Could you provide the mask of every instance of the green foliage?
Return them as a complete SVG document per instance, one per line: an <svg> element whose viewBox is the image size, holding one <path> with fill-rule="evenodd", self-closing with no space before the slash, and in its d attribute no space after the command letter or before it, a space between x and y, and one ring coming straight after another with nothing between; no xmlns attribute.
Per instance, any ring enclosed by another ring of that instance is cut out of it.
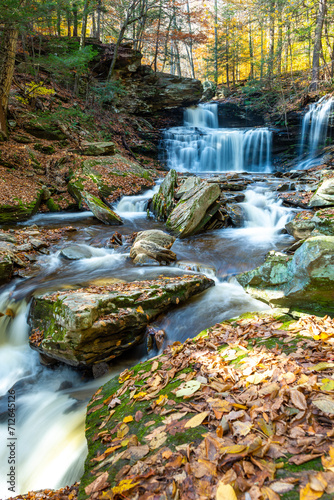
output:
<svg viewBox="0 0 334 500"><path fill-rule="evenodd" d="M70 41L59 41L55 47L56 52L39 58L38 61L41 66L45 66L51 73L54 79L62 83L73 84L76 75L80 77L88 73L89 64L98 53L89 45L83 47L80 51L78 42L73 43L70 39Z"/></svg>
<svg viewBox="0 0 334 500"><path fill-rule="evenodd" d="M95 101L101 106L112 103L118 96L126 95L126 91L120 82L116 80L113 81L100 82L91 89Z"/></svg>
<svg viewBox="0 0 334 500"><path fill-rule="evenodd" d="M94 120L93 116L89 113L83 111L77 106L69 108L65 108L61 106L57 106L59 107L55 109L52 112L48 111L39 112L38 114L35 113L30 121L31 125L41 125L45 127L56 126L58 121L67 125L71 129L75 129L80 126L84 125L89 128L90 124L92 129L94 125Z"/></svg>

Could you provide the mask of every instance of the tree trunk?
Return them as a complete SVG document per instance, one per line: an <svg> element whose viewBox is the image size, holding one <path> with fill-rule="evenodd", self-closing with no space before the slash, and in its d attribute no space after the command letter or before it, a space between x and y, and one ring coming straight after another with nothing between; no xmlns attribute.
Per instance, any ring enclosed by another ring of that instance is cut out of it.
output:
<svg viewBox="0 0 334 500"><path fill-rule="evenodd" d="M273 78L274 66L274 52L275 30L275 0L271 0L270 4L269 19L269 52L268 56L267 75L268 80L271 82Z"/></svg>
<svg viewBox="0 0 334 500"><path fill-rule="evenodd" d="M101 34L101 0L98 0L97 9L97 25L96 36L98 40L100 40Z"/></svg>
<svg viewBox="0 0 334 500"><path fill-rule="evenodd" d="M123 39L127 27L124 23L120 31L116 44L115 44L113 57L109 70L107 80L110 81L112 77L116 63L119 46L120 46L121 42Z"/></svg>
<svg viewBox="0 0 334 500"><path fill-rule="evenodd" d="M86 34L87 24L88 12L90 0L85 0L83 14L82 24L80 40L80 48L83 48L85 44Z"/></svg>
<svg viewBox="0 0 334 500"><path fill-rule="evenodd" d="M14 72L16 48L18 37L18 29L14 24L6 25L6 28L3 33L3 45L2 43L3 55L0 71L0 137L7 138L7 115L9 94Z"/></svg>
<svg viewBox="0 0 334 500"><path fill-rule="evenodd" d="M73 2L72 13L73 11L73 37L77 37L78 35L78 6L76 2L77 1Z"/></svg>
<svg viewBox="0 0 334 500"><path fill-rule="evenodd" d="M322 31L326 12L326 0L319 0L318 14L317 16L315 32L314 37L313 58L312 65L312 79L310 87L310 90L317 90L319 79L320 64L321 44Z"/></svg>
<svg viewBox="0 0 334 500"><path fill-rule="evenodd" d="M252 30L252 23L249 14L249 19L248 17L249 23L249 47L250 67L250 79L253 80L254 78L254 56L253 49Z"/></svg>
<svg viewBox="0 0 334 500"><path fill-rule="evenodd" d="M157 30L156 38L155 51L154 59L153 64L154 71L157 72L157 61L159 49L160 28L161 24L162 4L162 0L160 0L159 7L158 25Z"/></svg>
<svg viewBox="0 0 334 500"><path fill-rule="evenodd" d="M60 36L61 36L61 4L59 0L57 2L57 26L56 24L57 31L57 35Z"/></svg>
<svg viewBox="0 0 334 500"><path fill-rule="evenodd" d="M189 62L191 70L191 74L192 78L195 78L195 74L193 58L193 47L192 32L192 28L190 15L190 11L189 0L187 0L187 9L188 25L190 38L189 45Z"/></svg>

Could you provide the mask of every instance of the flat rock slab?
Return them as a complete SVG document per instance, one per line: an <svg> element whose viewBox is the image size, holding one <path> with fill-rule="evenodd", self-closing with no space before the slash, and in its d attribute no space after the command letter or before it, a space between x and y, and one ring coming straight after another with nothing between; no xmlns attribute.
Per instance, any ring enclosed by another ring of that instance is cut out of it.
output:
<svg viewBox="0 0 334 500"><path fill-rule="evenodd" d="M163 312L214 285L214 281L202 275L185 275L180 277L164 277L156 280L114 284L105 286L94 286L77 290L64 291L38 296L33 299L29 320L33 330L29 341L32 348L49 357L73 366L87 366L111 360L142 340L148 323Z"/></svg>

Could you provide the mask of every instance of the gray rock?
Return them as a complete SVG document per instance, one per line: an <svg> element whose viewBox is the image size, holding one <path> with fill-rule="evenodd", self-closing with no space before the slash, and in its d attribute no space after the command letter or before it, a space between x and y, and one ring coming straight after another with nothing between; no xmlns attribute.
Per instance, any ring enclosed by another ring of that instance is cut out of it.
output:
<svg viewBox="0 0 334 500"><path fill-rule="evenodd" d="M48 245L49 244L45 241L40 239L35 238L31 237L33 238L30 238L30 242L32 246L36 249L46 248Z"/></svg>
<svg viewBox="0 0 334 500"><path fill-rule="evenodd" d="M242 227L245 219L245 214L243 208L239 205L234 203L230 203L225 206L225 209L227 213L231 220L234 227Z"/></svg>
<svg viewBox="0 0 334 500"><path fill-rule="evenodd" d="M180 199L181 199L183 195L198 185L202 182L201 179L195 176L191 176L193 177L189 177L183 181L179 188L176 192L175 195L175 199L179 200Z"/></svg>
<svg viewBox="0 0 334 500"><path fill-rule="evenodd" d="M75 290L57 292L34 297L31 305L29 322L33 329L38 329L43 336L40 343L31 341L31 347L45 355L73 366L90 366L97 363L108 362L143 339L147 325L160 314L175 306L184 302L193 296L214 285L214 281L204 276L193 275L169 278L161 278L147 282L136 282L99 287L95 290L90 287L80 292Z"/></svg>
<svg viewBox="0 0 334 500"><path fill-rule="evenodd" d="M201 184L186 192L172 212L167 220L166 225L168 229L182 238L196 234L204 228L205 224L209 222L211 218L210 208L215 204L221 193L218 184L209 184L203 181ZM215 210L216 212L219 208L219 204L216 205Z"/></svg>
<svg viewBox="0 0 334 500"><path fill-rule="evenodd" d="M80 154L88 156L100 156L111 155L115 154L115 146L113 142L83 142L80 147Z"/></svg>
<svg viewBox="0 0 334 500"><path fill-rule="evenodd" d="M160 263L164 262L168 263L177 259L176 254L170 250L176 238L159 230L149 230L145 231L139 232L130 251L130 256L135 264L140 264L149 263L151 259L152 259Z"/></svg>
<svg viewBox="0 0 334 500"><path fill-rule="evenodd" d="M33 248L31 243L25 243L21 245L19 245L16 247L16 251L18 252L27 252L32 250Z"/></svg>
<svg viewBox="0 0 334 500"><path fill-rule="evenodd" d="M93 213L95 217L104 223L110 225L119 225L123 224L122 219L113 211L100 199L92 195L87 192L83 192L83 197L89 208Z"/></svg>
<svg viewBox="0 0 334 500"><path fill-rule="evenodd" d="M71 260L78 260L92 257L92 255L91 251L87 248L83 246L79 245L72 245L67 247L66 247L61 250L60 255L66 259Z"/></svg>
<svg viewBox="0 0 334 500"><path fill-rule="evenodd" d="M322 181L322 182L312 197L309 204L310 207L319 207L334 206L334 177L328 178Z"/></svg>
<svg viewBox="0 0 334 500"><path fill-rule="evenodd" d="M247 292L256 298L274 306L300 308L304 310L321 311L325 310L330 313L334 311L333 293L334 283L334 236L320 235L308 238L296 251L292 257L276 252L270 252L263 265L251 271L238 275L237 279Z"/></svg>

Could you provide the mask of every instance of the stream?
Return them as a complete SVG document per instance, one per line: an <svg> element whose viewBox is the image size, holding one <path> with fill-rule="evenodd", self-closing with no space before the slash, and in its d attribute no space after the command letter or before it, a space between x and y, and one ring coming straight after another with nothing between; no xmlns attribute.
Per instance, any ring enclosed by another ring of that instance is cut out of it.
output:
<svg viewBox="0 0 334 500"><path fill-rule="evenodd" d="M173 249L179 260L172 266L134 266L129 258L129 247L107 248L106 243L114 231L93 218L90 212L67 214L38 214L21 226L35 225L53 228L71 224L78 230L66 234L62 242L55 246L52 254L40 256L41 270L39 275L25 280L14 281L0 289L0 310L3 314L9 306L15 316L0 316L0 461L2 473L0 479L0 497L5 498L41 488L57 488L77 481L82 473L86 450L84 431L85 409L90 396L112 375L93 380L66 366L52 368L41 365L37 353L30 349L27 341L29 330L27 323L30 297L38 292L83 285L93 281L114 278L129 281L153 278L163 274L171 276L186 272L200 272L214 278L217 285L170 312L154 324L166 331L166 343L182 341L219 321L237 316L248 311L264 310L268 307L248 296L234 278L236 274L254 268L262 263L267 252L272 249L281 250L288 246L292 239L281 231L294 212L277 201L275 187L279 182L270 171L270 132L266 129L225 129L218 126L215 105L204 105L185 112L185 125L165 132L165 148L168 164L180 171L190 170L204 177L222 171L248 171L252 183L244 190L245 198L241 205L245 214L244 227L217 230L174 242ZM147 216L147 202L159 188L159 184L142 195L123 197L115 207L125 223L116 230L123 235L147 229L165 229L163 224ZM6 475L8 471L7 422L7 390L15 388L16 403L17 473L15 494L8 490ZM142 360L157 354L154 350L147 354L146 346L140 345L116 360L111 373L116 374ZM75 261L64 260L60 255L60 248L73 243L89 248L93 257Z"/></svg>

